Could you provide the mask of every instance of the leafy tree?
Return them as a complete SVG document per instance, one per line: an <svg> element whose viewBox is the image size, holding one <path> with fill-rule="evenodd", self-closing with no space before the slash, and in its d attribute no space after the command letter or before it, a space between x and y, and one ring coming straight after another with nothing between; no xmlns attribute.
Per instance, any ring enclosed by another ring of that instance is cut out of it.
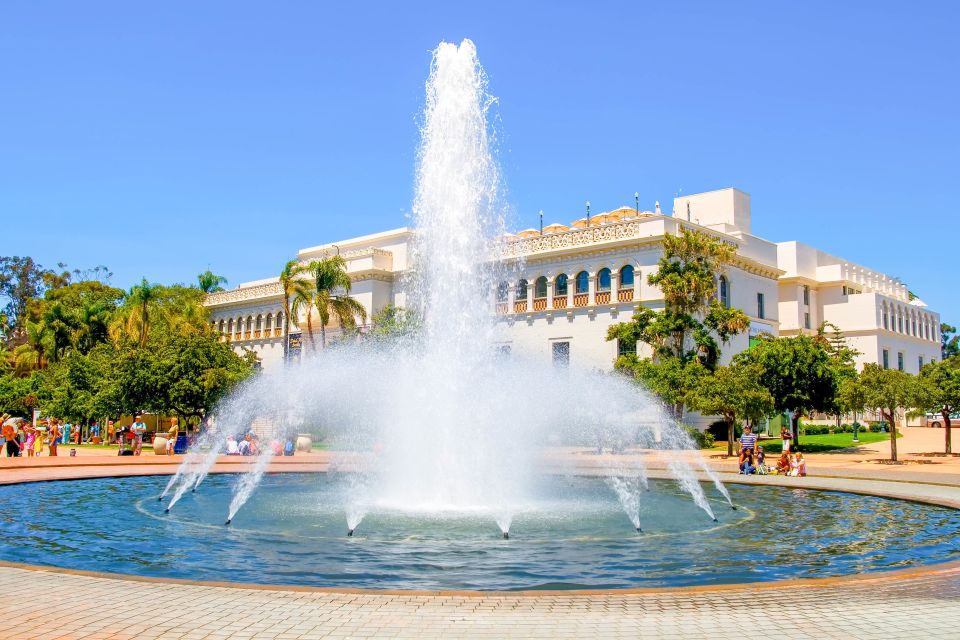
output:
<svg viewBox="0 0 960 640"><path fill-rule="evenodd" d="M356 326L356 318L366 320L366 311L362 304L349 295L352 287L352 283L346 269L346 262L341 256L337 255L309 263L308 269L314 280L313 300L320 322L321 346L326 348L326 326L330 323L331 317L336 318L340 327L350 328Z"/></svg>
<svg viewBox="0 0 960 640"><path fill-rule="evenodd" d="M837 389L836 373L830 355L815 338L804 335L793 337L783 337L762 340L748 351L738 354L737 358L742 361L755 363L761 367L761 381L773 396L775 409L780 412L790 411L793 442L799 444L799 419L801 414L817 411L827 411L832 408Z"/></svg>
<svg viewBox="0 0 960 640"><path fill-rule="evenodd" d="M220 286L227 283L227 278L213 273L209 270L208 270L198 275L198 286L200 290L207 294L225 290Z"/></svg>
<svg viewBox="0 0 960 640"><path fill-rule="evenodd" d="M414 336L420 332L422 325L420 318L414 313L404 308L388 304L374 314L371 320L369 329L364 335L364 339L377 341Z"/></svg>
<svg viewBox="0 0 960 640"><path fill-rule="evenodd" d="M670 358L657 362L647 359L638 359L632 353L618 359L616 366L618 371L630 375L643 386L658 396L671 410L675 417L682 415L683 408L693 405L699 383L709 371L697 360L684 362L677 358Z"/></svg>
<svg viewBox="0 0 960 640"><path fill-rule="evenodd" d="M38 392L42 382L42 375L39 371L29 376L25 377L8 374L0 375L0 413L7 413L11 415L25 417L32 415L32 409L39 405Z"/></svg>
<svg viewBox="0 0 960 640"><path fill-rule="evenodd" d="M844 380L857 377L855 359L861 352L849 346L841 330L835 324L825 321L820 325L814 338L829 355L832 369L839 389ZM839 400L839 396L835 396L834 401L828 411L835 416L836 426L840 426L842 415L845 411Z"/></svg>
<svg viewBox="0 0 960 640"><path fill-rule="evenodd" d="M618 359L616 369L625 372L640 365L642 370L632 372L637 380L649 380L655 384L670 378L678 382L695 382L697 378L687 366L695 361L710 371L716 366L721 354L717 339L726 344L731 337L746 330L750 320L741 310L724 307L715 297L718 277L736 254L734 247L706 233L681 229L680 235L666 235L657 271L648 276L649 283L660 288L664 298L665 307L660 313L647 308L639 309L630 322L613 325L608 329L607 340L618 340L630 344L642 342L652 347L652 359L646 364L632 356ZM672 389L667 396L674 398L692 399L694 389ZM685 402L669 401L666 396L660 396L672 406L675 419L681 419ZM668 367L661 376L653 372L651 365Z"/></svg>
<svg viewBox="0 0 960 640"><path fill-rule="evenodd" d="M853 413L855 422L857 419L857 414L862 412L866 407L866 395L859 375L855 373L853 376L842 377L839 381L837 394L834 402L841 412L846 413Z"/></svg>
<svg viewBox="0 0 960 640"><path fill-rule="evenodd" d="M201 422L221 399L239 383L252 374L253 368L248 360L238 355L227 345L221 342L213 335L187 335L172 336L157 351L151 366L156 368L156 376L160 381L156 397L152 399L151 406L157 410L174 412L181 418L183 425L188 425L191 419Z"/></svg>
<svg viewBox="0 0 960 640"><path fill-rule="evenodd" d="M292 311L292 301L298 298L306 300L310 298L309 286L301 276L304 272L304 267L297 260L291 260L286 263L279 276L279 282L281 286L283 298L283 308L284 316L283 335L284 363L289 355L289 329L293 320ZM308 304L308 308L313 306Z"/></svg>
<svg viewBox="0 0 960 640"><path fill-rule="evenodd" d="M728 429L727 454L732 456L735 437L735 426L738 420L744 419L753 424L771 414L774 409L774 400L770 393L760 382L761 368L756 364L737 362L728 366L719 366L713 371L699 379L692 405L696 409L706 415L720 415L726 423Z"/></svg>
<svg viewBox="0 0 960 640"><path fill-rule="evenodd" d="M896 416L899 409L910 407L916 400L918 396L918 390L915 378L905 372L893 369L886 369L875 363L867 363L860 375L866 406L877 408L889 425L891 442L891 461L898 461Z"/></svg>
<svg viewBox="0 0 960 640"><path fill-rule="evenodd" d="M8 302L4 308L10 326L15 329L24 329L26 325L26 309L30 300L39 297L47 287L45 277L48 272L30 257L10 256L0 257L0 297Z"/></svg>
<svg viewBox="0 0 960 640"><path fill-rule="evenodd" d="M920 385L919 407L929 412L938 413L942 416L945 429L945 454L952 454L951 427L951 414L960 408L960 356L954 356L948 359L927 364L921 370L919 376Z"/></svg>
<svg viewBox="0 0 960 640"><path fill-rule="evenodd" d="M960 355L960 335L956 334L957 330L956 327L942 322L941 327L941 341L942 345L941 354L941 359L945 360L954 356Z"/></svg>
<svg viewBox="0 0 960 640"><path fill-rule="evenodd" d="M125 297L123 308L123 314L118 318L122 321L117 326L124 328L128 334L135 335L140 347L145 347L151 325L151 311L155 308L161 294L161 285L149 282L144 278L140 283L130 288Z"/></svg>

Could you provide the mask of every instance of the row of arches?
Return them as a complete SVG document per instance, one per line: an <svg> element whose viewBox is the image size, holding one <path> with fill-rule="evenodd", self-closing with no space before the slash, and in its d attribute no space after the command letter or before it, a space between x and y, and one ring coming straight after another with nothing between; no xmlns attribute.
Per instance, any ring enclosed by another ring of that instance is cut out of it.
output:
<svg viewBox="0 0 960 640"><path fill-rule="evenodd" d="M535 278L532 283L526 278L520 278L516 283L500 282L497 288L496 299L498 311L502 313L508 312L512 304L513 312L522 312L531 308L535 310L543 310L549 307L556 309L572 307L584 307L593 304L607 304L613 301L628 302L634 299L637 274L632 265L626 265L615 271L605 267L601 269L592 277L588 271L582 270L572 274L563 273L550 278L544 275Z"/></svg>
<svg viewBox="0 0 960 640"><path fill-rule="evenodd" d="M222 318L218 321L213 321L212 325L226 340L244 340L277 337L282 336L284 318L282 310L263 314L242 316L235 318Z"/></svg>
<svg viewBox="0 0 960 640"><path fill-rule="evenodd" d="M884 301L881 305L881 322L884 329L895 332L932 341L940 341L939 327L933 315L908 306Z"/></svg>

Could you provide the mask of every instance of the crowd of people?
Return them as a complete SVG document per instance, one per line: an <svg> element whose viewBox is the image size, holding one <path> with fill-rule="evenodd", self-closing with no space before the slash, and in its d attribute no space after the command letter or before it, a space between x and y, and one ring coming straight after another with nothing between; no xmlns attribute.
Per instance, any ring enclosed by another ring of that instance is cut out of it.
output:
<svg viewBox="0 0 960 640"><path fill-rule="evenodd" d="M8 414L3 414L0 418L2 426L3 451L7 457L31 457L40 456L45 449L48 456L57 456L60 445L99 444L118 444L121 452L128 450L134 455L140 455L147 432L147 426L140 415L135 416L130 424L117 428L112 420L108 421L105 433L101 428L99 421L94 420L86 426L51 417L40 421L36 424L21 417L12 417ZM168 454L173 454L179 428L176 418L171 418L172 426L167 433L168 441Z"/></svg>
<svg viewBox="0 0 960 640"><path fill-rule="evenodd" d="M781 454L775 465L768 465L763 447L758 442L758 436L753 431L751 426L747 424L739 441L739 469L741 474L748 475L755 474L764 475L768 474L794 476L807 476L806 463L800 450L791 452L792 435L788 429L784 428L781 432L782 449Z"/></svg>
<svg viewBox="0 0 960 640"><path fill-rule="evenodd" d="M227 455L242 456L255 456L265 452L255 431L250 431L244 434L228 435L224 447L223 453ZM281 455L290 456L294 455L295 445L292 437L287 437L283 443L278 439L271 440L268 446L273 455Z"/></svg>

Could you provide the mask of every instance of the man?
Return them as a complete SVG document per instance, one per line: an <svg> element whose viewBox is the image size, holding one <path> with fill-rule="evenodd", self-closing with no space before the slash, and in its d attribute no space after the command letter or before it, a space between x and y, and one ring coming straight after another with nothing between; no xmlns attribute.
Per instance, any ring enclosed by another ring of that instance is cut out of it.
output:
<svg viewBox="0 0 960 640"><path fill-rule="evenodd" d="M138 456L141 454L143 439L147 428L140 415L135 415L135 421L131 427L134 437L134 455Z"/></svg>
<svg viewBox="0 0 960 640"><path fill-rule="evenodd" d="M750 457L752 458L755 452L757 440L757 435L752 432L752 426L748 424L744 427L744 431L740 439L740 463L742 464L745 456L749 453Z"/></svg>
<svg viewBox="0 0 960 640"><path fill-rule="evenodd" d="M5 448L7 457L18 457L20 450L20 446L17 440L18 423L20 419L4 417L2 425L2 435L5 440Z"/></svg>

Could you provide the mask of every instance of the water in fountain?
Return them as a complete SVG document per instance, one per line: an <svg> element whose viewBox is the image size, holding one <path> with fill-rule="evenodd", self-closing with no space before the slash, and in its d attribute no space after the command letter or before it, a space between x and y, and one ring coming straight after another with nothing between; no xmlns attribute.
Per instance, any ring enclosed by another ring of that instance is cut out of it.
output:
<svg viewBox="0 0 960 640"><path fill-rule="evenodd" d="M550 446L590 447L598 443L637 449L691 449L689 436L666 418L657 402L621 377L499 354L493 347L495 322L491 304L496 284L506 277L507 265L495 259L504 227L498 168L492 153L486 112L493 103L473 43L466 39L460 46L444 43L435 50L429 78L416 182L413 269L403 283L406 305L422 323L413 336L384 340L365 339L315 351L308 346L302 363L280 372L256 376L218 410L218 422L226 431L244 430L254 416L269 416L276 429L288 428L289 414L294 412L303 427L328 443L333 453L349 532L370 512L403 512L424 520L466 513L486 517L506 537L515 513L530 506L534 476L544 469L542 454ZM715 517L693 470L682 456L670 455L668 470L710 517ZM257 485L270 459L264 455L237 484L227 519L232 519ZM634 461L611 461L610 474L630 477L637 490L647 479L639 453ZM638 517L639 492L624 505L631 518Z"/></svg>

